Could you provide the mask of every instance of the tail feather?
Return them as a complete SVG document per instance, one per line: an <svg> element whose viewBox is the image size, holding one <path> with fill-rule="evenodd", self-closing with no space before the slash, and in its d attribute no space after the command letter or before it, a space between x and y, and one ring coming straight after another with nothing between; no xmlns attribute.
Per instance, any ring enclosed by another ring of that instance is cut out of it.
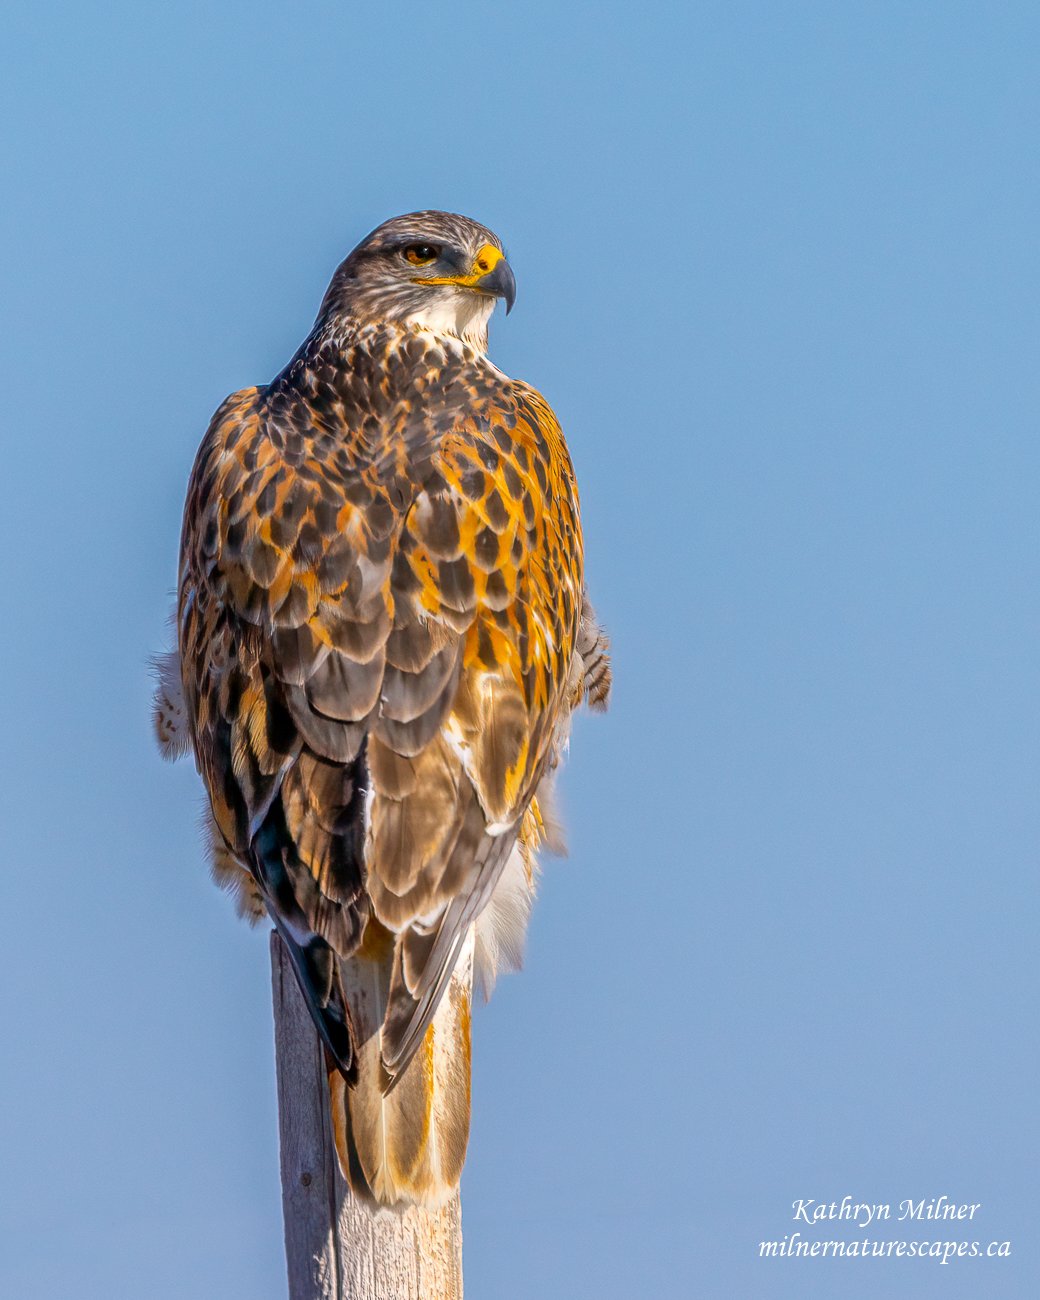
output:
<svg viewBox="0 0 1040 1300"><path fill-rule="evenodd" d="M394 937L370 920L361 949L342 964L342 978L357 1043L357 1077L352 1087L334 1069L329 1076L333 1131L342 1170L355 1195L371 1205L400 1209L416 1203L431 1208L449 1199L459 1184L468 1140L470 1104L470 1036L472 944L468 943L447 991L417 1052L400 1075L390 1079L382 1063L381 1032L387 1006L394 953Z"/></svg>

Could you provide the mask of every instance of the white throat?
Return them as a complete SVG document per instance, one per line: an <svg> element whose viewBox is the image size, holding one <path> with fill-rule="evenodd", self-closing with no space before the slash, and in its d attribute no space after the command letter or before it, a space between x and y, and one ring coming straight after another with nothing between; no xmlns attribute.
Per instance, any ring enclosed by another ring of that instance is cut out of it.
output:
<svg viewBox="0 0 1040 1300"><path fill-rule="evenodd" d="M496 299L488 295L462 289L449 293L439 294L421 309L407 316L405 322L437 334L457 337L485 353L488 343L488 324L494 309Z"/></svg>

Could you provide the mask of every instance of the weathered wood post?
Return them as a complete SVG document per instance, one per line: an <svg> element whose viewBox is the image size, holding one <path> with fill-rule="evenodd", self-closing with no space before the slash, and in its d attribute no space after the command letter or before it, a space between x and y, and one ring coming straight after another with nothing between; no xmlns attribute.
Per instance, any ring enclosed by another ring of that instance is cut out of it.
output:
<svg viewBox="0 0 1040 1300"><path fill-rule="evenodd" d="M276 933L271 934L271 949L283 1207L290 1300L463 1300L461 1209L458 1195L438 1211L429 1212L414 1208L402 1214L385 1211L375 1215L353 1198L339 1170L330 1121L325 1063L319 1040L301 995L286 950Z"/></svg>

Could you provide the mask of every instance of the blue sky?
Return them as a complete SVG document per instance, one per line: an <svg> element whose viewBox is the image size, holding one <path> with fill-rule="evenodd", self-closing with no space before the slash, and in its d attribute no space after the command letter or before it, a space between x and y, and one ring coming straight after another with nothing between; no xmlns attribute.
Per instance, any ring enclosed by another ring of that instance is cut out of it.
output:
<svg viewBox="0 0 1040 1300"><path fill-rule="evenodd" d="M567 430L582 489L590 588L616 645L614 709L577 727L564 791L572 856L547 865L523 976L508 978L477 1022L473 1140L464 1183L467 1294L478 1297L1030 1297L1040 1293L1037 1162L1038 398L1037 8L1027 3L393 4L24 5L5 16L0 273L7 537L4 582L6 925L0 1105L0 1293L20 1297L276 1298L284 1294L267 948L209 883L195 826L201 798L191 766L162 767L150 741L148 655L163 645L186 475L210 414L228 392L275 375L307 331L335 263L382 218L424 206L465 211L501 233L520 283L516 311L493 322L492 357L547 393ZM841 1199L880 1202L942 1195L981 1205L969 1235L1013 1243L1010 1260L759 1261L757 1242L791 1233L794 1198Z"/></svg>

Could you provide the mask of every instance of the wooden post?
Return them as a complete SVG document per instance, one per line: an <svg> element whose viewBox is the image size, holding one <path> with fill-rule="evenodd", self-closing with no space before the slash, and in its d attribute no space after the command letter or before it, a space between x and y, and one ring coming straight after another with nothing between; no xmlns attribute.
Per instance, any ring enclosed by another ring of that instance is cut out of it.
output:
<svg viewBox="0 0 1040 1300"><path fill-rule="evenodd" d="M461 1209L458 1195L439 1211L373 1212L353 1198L339 1170L329 1115L328 1086L322 1050L285 949L276 932L271 934L271 949L283 1207L290 1300L463 1300Z"/></svg>

